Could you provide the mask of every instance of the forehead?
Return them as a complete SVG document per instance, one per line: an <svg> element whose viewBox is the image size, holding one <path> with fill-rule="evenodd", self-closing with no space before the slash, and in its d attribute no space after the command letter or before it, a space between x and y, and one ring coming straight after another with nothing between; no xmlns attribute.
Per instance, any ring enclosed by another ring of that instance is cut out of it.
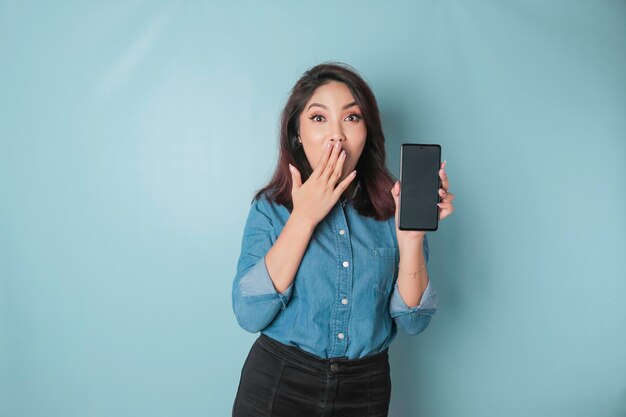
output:
<svg viewBox="0 0 626 417"><path fill-rule="evenodd" d="M326 104L335 104L339 106L342 106L354 100L352 93L346 84L334 80L320 86L316 89L307 103L307 106L309 103L316 102Z"/></svg>

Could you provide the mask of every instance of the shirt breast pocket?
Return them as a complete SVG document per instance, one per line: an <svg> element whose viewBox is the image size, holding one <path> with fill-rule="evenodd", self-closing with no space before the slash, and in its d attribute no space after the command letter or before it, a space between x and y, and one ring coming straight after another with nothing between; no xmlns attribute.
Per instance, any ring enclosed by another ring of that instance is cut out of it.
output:
<svg viewBox="0 0 626 417"><path fill-rule="evenodd" d="M371 272L373 281L372 285L375 292L386 296L390 296L396 273L396 269L399 262L399 249L396 247L373 247L370 254L371 262Z"/></svg>

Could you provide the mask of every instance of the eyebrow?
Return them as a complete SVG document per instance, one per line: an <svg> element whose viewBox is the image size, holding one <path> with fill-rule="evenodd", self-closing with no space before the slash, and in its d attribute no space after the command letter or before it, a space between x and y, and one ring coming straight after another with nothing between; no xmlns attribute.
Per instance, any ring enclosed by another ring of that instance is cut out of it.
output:
<svg viewBox="0 0 626 417"><path fill-rule="evenodd" d="M329 108L325 105L318 103L312 103L307 109L307 110L314 106L317 106L327 109ZM342 107L342 109L347 109L357 104L356 101L354 101L352 102L347 104Z"/></svg>

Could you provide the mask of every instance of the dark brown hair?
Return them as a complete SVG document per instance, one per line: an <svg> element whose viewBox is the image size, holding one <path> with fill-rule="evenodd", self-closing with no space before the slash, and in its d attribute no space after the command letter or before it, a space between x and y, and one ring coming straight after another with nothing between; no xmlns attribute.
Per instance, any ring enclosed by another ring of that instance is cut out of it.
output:
<svg viewBox="0 0 626 417"><path fill-rule="evenodd" d="M372 90L355 69L346 64L338 62L325 62L306 71L293 87L281 115L279 141L279 156L277 166L270 182L255 193L254 199L258 199L264 192L271 201L286 206L290 212L293 208L291 194L292 180L288 165L290 163L299 169L303 184L309 177L313 170L297 137L299 130L299 119L304 107L317 88L333 80L346 84L361 110L367 133L365 145L356 166L357 176L352 182L360 180L361 184L352 201L356 210L362 215L384 221L395 214L395 203L390 191L394 184L395 180L386 167L386 158L385 141L378 106Z"/></svg>

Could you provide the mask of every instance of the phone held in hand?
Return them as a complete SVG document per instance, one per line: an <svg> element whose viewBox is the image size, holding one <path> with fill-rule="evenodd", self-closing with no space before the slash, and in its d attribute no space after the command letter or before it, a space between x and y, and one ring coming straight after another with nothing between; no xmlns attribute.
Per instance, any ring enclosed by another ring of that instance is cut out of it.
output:
<svg viewBox="0 0 626 417"><path fill-rule="evenodd" d="M441 146L437 144L423 144L405 143L401 145L400 178L401 191L399 197L399 230L434 231L438 228L438 203L442 201L438 191L441 186L441 180L439 176L439 170L441 166Z"/></svg>

